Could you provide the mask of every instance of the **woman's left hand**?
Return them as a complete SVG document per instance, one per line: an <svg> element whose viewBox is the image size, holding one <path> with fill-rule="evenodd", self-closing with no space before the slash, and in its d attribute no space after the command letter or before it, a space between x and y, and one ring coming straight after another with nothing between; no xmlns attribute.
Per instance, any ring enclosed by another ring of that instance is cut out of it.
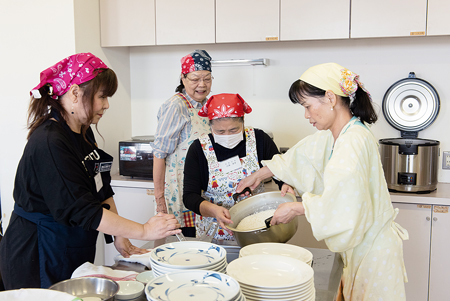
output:
<svg viewBox="0 0 450 301"><path fill-rule="evenodd" d="M295 195L295 191L294 191L293 187L285 183L284 183L281 189L281 196L285 196L287 192L288 193L291 193Z"/></svg>
<svg viewBox="0 0 450 301"><path fill-rule="evenodd" d="M285 224L288 223L296 217L296 216L305 214L304 213L304 208L302 203L300 202L287 202L289 203L284 203L280 204L275 212L271 222L271 225L276 225L281 223Z"/></svg>
<svg viewBox="0 0 450 301"><path fill-rule="evenodd" d="M129 240L129 239L121 237L115 237L114 244L117 250L123 257L128 258L132 255L135 254L144 254L149 252L148 250L139 248L133 245Z"/></svg>

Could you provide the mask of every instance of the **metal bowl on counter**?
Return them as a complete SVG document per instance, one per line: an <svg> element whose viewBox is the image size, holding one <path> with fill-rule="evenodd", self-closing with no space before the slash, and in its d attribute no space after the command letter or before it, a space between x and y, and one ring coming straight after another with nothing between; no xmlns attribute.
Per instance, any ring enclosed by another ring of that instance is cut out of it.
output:
<svg viewBox="0 0 450 301"><path fill-rule="evenodd" d="M96 300L96 299L104 301L114 301L115 297L119 290L119 286L117 282L109 279L96 277L83 277L79 278L75 278L62 281L52 285L49 289L60 291L64 292L69 293L79 298L90 300Z"/></svg>
<svg viewBox="0 0 450 301"><path fill-rule="evenodd" d="M237 226L241 220L250 215L267 210L276 209L280 204L288 202L297 202L297 198L292 194L288 192L283 198L280 191L274 191L272 192L267 192L249 197L239 202L229 209L233 226ZM296 218L286 224L280 224L257 229L245 230L238 230L230 225L226 227L232 231L238 244L242 247L255 243L268 242L277 242L284 243L291 239L297 231L298 223L298 219Z"/></svg>

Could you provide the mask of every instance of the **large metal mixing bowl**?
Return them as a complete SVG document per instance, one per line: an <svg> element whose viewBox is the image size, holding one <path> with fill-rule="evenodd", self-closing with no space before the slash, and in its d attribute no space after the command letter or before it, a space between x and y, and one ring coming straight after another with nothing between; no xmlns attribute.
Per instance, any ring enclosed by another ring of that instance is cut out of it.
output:
<svg viewBox="0 0 450 301"><path fill-rule="evenodd" d="M109 279L96 277L82 277L80 278L75 278L62 281L53 285L48 289L51 289L64 292L69 293L79 298L93 297L97 297L104 301L113 301L116 295L119 290L119 285L114 281Z"/></svg>
<svg viewBox="0 0 450 301"><path fill-rule="evenodd" d="M282 243L286 242L293 237L297 230L298 224L298 219L294 218L290 223L274 225L267 228L255 229L244 231L231 227L233 226L237 226L242 219L252 214L272 209L276 209L280 204L288 202L296 202L297 200L293 194L287 193L283 198L280 191L278 191L263 193L249 197L236 204L229 210L233 224L227 225L227 228L232 230L238 244L242 247L253 243L270 242L278 242Z"/></svg>

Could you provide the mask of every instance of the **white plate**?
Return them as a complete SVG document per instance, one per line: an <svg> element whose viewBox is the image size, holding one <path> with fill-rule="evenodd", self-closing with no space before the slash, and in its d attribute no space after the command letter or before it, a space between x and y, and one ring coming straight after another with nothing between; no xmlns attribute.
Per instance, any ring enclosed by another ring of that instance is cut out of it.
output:
<svg viewBox="0 0 450 301"><path fill-rule="evenodd" d="M31 300L36 301L46 301L50 300L67 301L81 301L81 299L68 293L47 289L20 289L16 290L12 290L4 291L0 292L0 301L27 301Z"/></svg>
<svg viewBox="0 0 450 301"><path fill-rule="evenodd" d="M221 301L236 299L240 293L239 283L234 279L229 276L222 273L200 270L188 270L169 273L156 278L149 282L145 288L145 292L148 300L159 300L163 301L176 300L184 300Z"/></svg>
<svg viewBox="0 0 450 301"><path fill-rule="evenodd" d="M226 269L227 265L227 263L228 262L224 261L216 264L199 268L196 269L198 269L216 271L218 271ZM176 267L171 268L159 265L153 264L152 265L152 269L157 271L166 273L176 271L189 270L187 269L180 269Z"/></svg>
<svg viewBox="0 0 450 301"><path fill-rule="evenodd" d="M144 284L145 285L154 278L154 276L153 271L149 270L150 271L145 271L138 274L136 278L136 280Z"/></svg>
<svg viewBox="0 0 450 301"><path fill-rule="evenodd" d="M115 296L116 301L117 300L128 300L138 298L142 293L143 292L145 285L138 281L115 281L117 282L119 286L119 290Z"/></svg>
<svg viewBox="0 0 450 301"><path fill-rule="evenodd" d="M186 241L182 242L176 242L163 245L152 250L150 256L151 260L159 265L171 268L188 269L198 268L215 264L226 258L226 250L222 247L212 243L191 241Z"/></svg>
<svg viewBox="0 0 450 301"><path fill-rule="evenodd" d="M298 286L291 288L272 289L268 288L260 288L253 286L249 286L242 283L240 283L241 289L241 290L246 291L262 294L271 295L278 295L287 294L285 295L294 294L299 294L311 289L314 285L313 281L309 281L302 286Z"/></svg>
<svg viewBox="0 0 450 301"><path fill-rule="evenodd" d="M250 291L248 291L242 288L242 292L247 296L254 298L261 298L270 300L277 299L293 299L291 298L301 299L306 297L310 297L313 292L315 291L313 286L307 289L309 290L307 290L299 293L291 294L284 294L272 295L260 292Z"/></svg>
<svg viewBox="0 0 450 301"><path fill-rule="evenodd" d="M313 288L313 290L310 294L302 296L296 297L290 297L286 298L284 297L280 297L273 299L265 297L255 297L250 295L246 295L247 300L256 301L272 301L276 300L291 301L300 301L298 300L305 301L314 301L315 299L315 291Z"/></svg>
<svg viewBox="0 0 450 301"><path fill-rule="evenodd" d="M313 269L305 263L299 260L279 255L251 255L236 259L228 264L227 273L229 275L241 283L263 288L290 288L300 286L313 278L314 274Z"/></svg>
<svg viewBox="0 0 450 301"><path fill-rule="evenodd" d="M259 255L263 254L268 255L279 255L293 258L298 259L306 263L311 263L313 258L313 254L308 250L304 248L297 246L289 244L283 243L257 243L255 244L247 245L240 250L239 255L243 257L251 255Z"/></svg>

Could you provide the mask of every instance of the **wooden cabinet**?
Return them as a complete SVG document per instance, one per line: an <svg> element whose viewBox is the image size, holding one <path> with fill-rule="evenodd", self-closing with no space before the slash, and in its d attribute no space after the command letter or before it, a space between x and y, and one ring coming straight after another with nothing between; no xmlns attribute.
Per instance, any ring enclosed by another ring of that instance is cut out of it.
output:
<svg viewBox="0 0 450 301"><path fill-rule="evenodd" d="M251 42L277 40L279 39L279 0L216 0L216 43L243 42Z"/></svg>
<svg viewBox="0 0 450 301"><path fill-rule="evenodd" d="M304 0L280 0L280 40L304 40L327 39L338 39L349 38L350 22L350 0L318 0L314 1Z"/></svg>
<svg viewBox="0 0 450 301"><path fill-rule="evenodd" d="M366 0L351 0L351 38L384 37L398 37L414 35L426 35L427 10L427 0L395 0L397 1L385 0L372 1Z"/></svg>
<svg viewBox="0 0 450 301"><path fill-rule="evenodd" d="M101 43L101 47L128 46L132 46L155 45L155 0L100 0Z"/></svg>
<svg viewBox="0 0 450 301"><path fill-rule="evenodd" d="M154 190L147 188L128 187L118 186L112 186L115 193L114 198L119 215L123 217L142 224L148 221L151 217L155 215L155 205ZM104 252L105 255L104 260L104 265L110 265L114 264L114 258L118 253L113 244L106 244ZM130 241L135 245L139 247L148 242L146 241L131 239Z"/></svg>
<svg viewBox="0 0 450 301"><path fill-rule="evenodd" d="M446 0L428 0L428 5L427 28L427 35L450 35L450 20L449 16L450 8L450 1Z"/></svg>
<svg viewBox="0 0 450 301"><path fill-rule="evenodd" d="M444 206L400 203L393 203L394 207L399 208L400 212L395 221L408 230L409 234L409 240L404 241L404 254L405 264L409 281L406 285L406 296L407 300L418 301L426 300L433 301L447 300L450 293L450 287L447 280L450 279L450 263L448 259L448 251L450 247L450 243L448 231L450 228L450 219L449 206Z"/></svg>
<svg viewBox="0 0 450 301"><path fill-rule="evenodd" d="M192 0L188 1L182 0L156 0L156 45L163 45L186 44L200 44L215 43L215 5L214 1L208 0Z"/></svg>

